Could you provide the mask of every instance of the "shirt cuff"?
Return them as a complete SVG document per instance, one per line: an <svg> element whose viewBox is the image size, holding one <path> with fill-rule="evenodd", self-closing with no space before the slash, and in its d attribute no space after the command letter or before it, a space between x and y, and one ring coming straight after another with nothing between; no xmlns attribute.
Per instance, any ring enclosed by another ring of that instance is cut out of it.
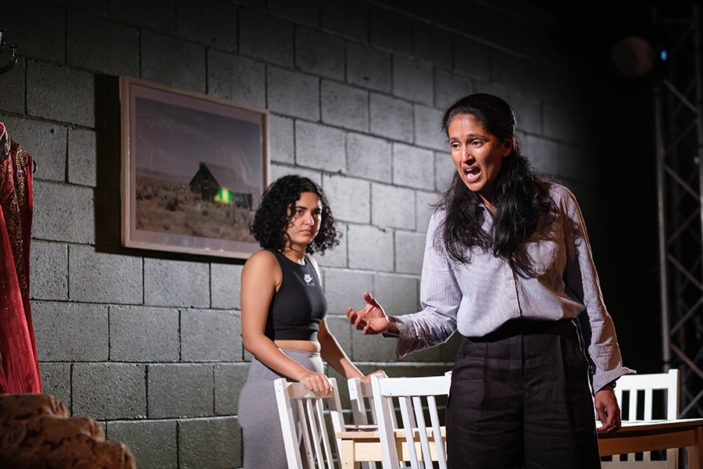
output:
<svg viewBox="0 0 703 469"><path fill-rule="evenodd" d="M416 328L413 322L405 319L401 316L392 318L395 323L398 329L398 336L399 340L396 352L396 357L400 359L406 355L414 351L425 348L427 345L424 333Z"/></svg>
<svg viewBox="0 0 703 469"><path fill-rule="evenodd" d="M601 390L610 383L615 381L621 376L627 374L636 374L636 371L622 366L619 366L615 368L610 370L598 372L598 371L594 374L593 379L592 386L594 394Z"/></svg>

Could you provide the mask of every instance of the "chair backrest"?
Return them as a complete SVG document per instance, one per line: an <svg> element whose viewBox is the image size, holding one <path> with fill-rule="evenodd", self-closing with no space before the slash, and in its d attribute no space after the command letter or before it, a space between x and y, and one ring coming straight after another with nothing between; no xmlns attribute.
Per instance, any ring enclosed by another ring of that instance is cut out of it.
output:
<svg viewBox="0 0 703 469"><path fill-rule="evenodd" d="M359 426L377 425L378 421L374 404L374 399L372 389L372 385L370 381L364 382L357 378L351 378L347 381L352 414L353 424ZM397 427L395 414L391 413L393 427Z"/></svg>
<svg viewBox="0 0 703 469"><path fill-rule="evenodd" d="M446 469L446 451L437 406L436 396L447 396L450 388L451 376L446 374L441 376L402 378L387 378L375 375L371 377L372 390L383 454L383 469L397 469L400 465L400 459L409 460L412 468L433 467L432 460L436 460L440 468ZM391 418L393 411L396 407L400 410L407 454L407 458L403 456L402 449L397 446L393 424ZM430 425L426 424L425 414L429 415Z"/></svg>
<svg viewBox="0 0 703 469"><path fill-rule="evenodd" d="M281 425L288 464L289 468L303 468L303 460L306 460L306 468L328 468L341 467L341 440L337 439L335 433L344 431L344 425L338 388L335 378L329 378L331 389L327 396L321 397L308 390L302 383L290 382L285 379L281 378L274 381L276 399Z"/></svg>
<svg viewBox="0 0 703 469"><path fill-rule="evenodd" d="M618 379L615 389L615 393L621 408L624 426L628 422L653 420L658 419L674 420L678 418L679 402L679 372L676 368L664 373L624 375ZM612 461L602 461L602 469L617 468L661 468L674 469L678 468L678 450L672 449L666 451L666 459L653 460L651 451L643 453L642 460L636 460L634 454L612 456ZM653 411L659 411L656 415Z"/></svg>

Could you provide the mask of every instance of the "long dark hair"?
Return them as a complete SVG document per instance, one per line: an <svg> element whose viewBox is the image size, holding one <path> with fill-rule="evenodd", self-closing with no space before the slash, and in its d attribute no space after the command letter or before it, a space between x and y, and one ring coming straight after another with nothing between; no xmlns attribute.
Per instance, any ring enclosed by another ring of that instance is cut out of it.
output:
<svg viewBox="0 0 703 469"><path fill-rule="evenodd" d="M507 260L522 277L535 277L531 262L523 244L537 230L553 221L555 205L549 194L549 184L534 173L527 160L520 152L515 133L516 121L514 114L508 103L498 97L486 94L474 94L461 99L447 109L442 120L442 129L446 132L454 116L469 114L473 116L501 142L512 141L512 152L503 159L500 171L495 181L495 193L492 202L496 209L493 219L493 233L487 233L482 229L483 211L479 195L468 188L457 173L437 206L447 212L441 228L443 247L451 257L460 262L470 262L471 248L476 247L492 251L494 255Z"/></svg>
<svg viewBox="0 0 703 469"><path fill-rule="evenodd" d="M323 254L326 250L339 244L340 233L336 230L335 221L324 193L320 187L308 178L295 175L288 175L280 178L268 186L264 193L260 204L256 211L253 223L249 227L251 233L264 249L283 250L288 240L287 229L294 214L295 203L300 199L301 192L314 192L319 198L322 206L320 226L318 234L315 238L306 248L306 252L310 253L319 252Z"/></svg>

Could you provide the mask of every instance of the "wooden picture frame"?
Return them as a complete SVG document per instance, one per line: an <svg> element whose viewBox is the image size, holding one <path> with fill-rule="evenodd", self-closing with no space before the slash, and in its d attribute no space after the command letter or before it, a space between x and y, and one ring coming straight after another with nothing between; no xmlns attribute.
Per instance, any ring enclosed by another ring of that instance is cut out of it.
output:
<svg viewBox="0 0 703 469"><path fill-rule="evenodd" d="M122 245L133 248L245 259L259 247L248 228L268 181L269 168L268 145L268 111L192 92L185 91L130 77L120 77L120 90L122 139Z"/></svg>

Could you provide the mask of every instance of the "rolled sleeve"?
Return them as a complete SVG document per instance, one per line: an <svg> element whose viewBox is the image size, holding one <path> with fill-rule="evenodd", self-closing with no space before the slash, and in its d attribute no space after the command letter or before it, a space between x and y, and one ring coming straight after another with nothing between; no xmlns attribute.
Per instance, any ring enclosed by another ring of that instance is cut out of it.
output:
<svg viewBox="0 0 703 469"><path fill-rule="evenodd" d="M456 329L456 316L461 300L461 293L453 273L450 262L443 250L438 250L439 243L434 242L436 238L441 235L440 229L443 212L437 212L432 217L429 224L424 253L421 286L421 304L423 308L420 312L394 317L399 331L399 340L396 355L401 357L413 351L419 350L446 342Z"/></svg>
<svg viewBox="0 0 703 469"><path fill-rule="evenodd" d="M585 308L579 318L588 356L592 366L592 384L594 393L624 374L636 372L623 366L615 329L612 319L605 306L583 218L573 193L567 191L563 208L566 213L566 221L571 225L567 230L568 261L566 271L566 283L568 288L583 304Z"/></svg>

